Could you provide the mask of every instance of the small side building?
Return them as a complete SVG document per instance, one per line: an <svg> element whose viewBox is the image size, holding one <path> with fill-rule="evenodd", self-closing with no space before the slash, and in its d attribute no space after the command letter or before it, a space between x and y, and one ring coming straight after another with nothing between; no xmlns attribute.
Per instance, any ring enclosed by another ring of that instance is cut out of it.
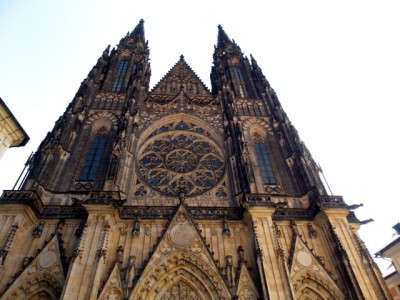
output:
<svg viewBox="0 0 400 300"><path fill-rule="evenodd" d="M2 99L0 97L0 160L7 149L11 147L18 147L26 145L29 140L29 137L25 131Z"/></svg>
<svg viewBox="0 0 400 300"><path fill-rule="evenodd" d="M384 277L384 279L392 295L394 300L400 300L400 223L398 223L392 227L396 230L397 236L394 240L375 254L377 257L388 258L392 261L395 271L391 273Z"/></svg>

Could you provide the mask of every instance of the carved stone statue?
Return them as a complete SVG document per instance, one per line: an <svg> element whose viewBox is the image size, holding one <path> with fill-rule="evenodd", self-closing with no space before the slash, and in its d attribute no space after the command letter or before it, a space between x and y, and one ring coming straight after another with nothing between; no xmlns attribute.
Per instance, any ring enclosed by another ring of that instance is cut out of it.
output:
<svg viewBox="0 0 400 300"><path fill-rule="evenodd" d="M133 227L131 233L132 236L139 236L140 232L140 220L138 216L134 222Z"/></svg>
<svg viewBox="0 0 400 300"><path fill-rule="evenodd" d="M226 217L227 216L224 216L223 221L223 235L230 236L231 234L228 224Z"/></svg>
<svg viewBox="0 0 400 300"><path fill-rule="evenodd" d="M123 246L120 245L117 250L117 261L119 266L121 267L122 265L123 257L123 253L124 251Z"/></svg>
<svg viewBox="0 0 400 300"><path fill-rule="evenodd" d="M309 223L308 223L307 227L308 225L309 236L312 238L316 238L318 235L317 231L315 229L312 225L313 224Z"/></svg>
<svg viewBox="0 0 400 300"><path fill-rule="evenodd" d="M133 282L135 275L135 265L136 256L129 256L129 261L126 270L125 278L126 284L127 289L131 289L133 286Z"/></svg>
<svg viewBox="0 0 400 300"><path fill-rule="evenodd" d="M225 273L227 282L230 289L232 289L235 285L235 272L233 264L233 259L231 255L229 255L224 258L226 258L226 262Z"/></svg>

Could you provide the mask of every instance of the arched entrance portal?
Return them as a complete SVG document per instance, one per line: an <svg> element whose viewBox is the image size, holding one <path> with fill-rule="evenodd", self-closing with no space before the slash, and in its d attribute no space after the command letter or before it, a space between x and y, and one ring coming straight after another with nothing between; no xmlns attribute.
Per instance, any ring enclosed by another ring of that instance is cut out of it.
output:
<svg viewBox="0 0 400 300"><path fill-rule="evenodd" d="M201 288L200 290L196 287L181 278L175 281L171 285L164 288L161 292L159 297L157 297L157 300L199 300L206 299L205 295L201 295Z"/></svg>
<svg viewBox="0 0 400 300"><path fill-rule="evenodd" d="M202 300L217 299L226 300L231 299L230 293L221 277L213 266L209 265L199 258L190 253L182 251L182 252L170 255L159 260L149 268L141 275L143 276L131 294L130 299L134 299L149 300Z"/></svg>
<svg viewBox="0 0 400 300"><path fill-rule="evenodd" d="M45 290L42 290L27 298L27 300L55 300L56 298L52 293Z"/></svg>

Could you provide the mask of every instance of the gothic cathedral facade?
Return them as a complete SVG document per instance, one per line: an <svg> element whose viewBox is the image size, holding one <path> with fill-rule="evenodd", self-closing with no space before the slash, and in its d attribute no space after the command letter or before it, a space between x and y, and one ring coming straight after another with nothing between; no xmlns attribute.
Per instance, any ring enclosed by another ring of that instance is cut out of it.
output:
<svg viewBox="0 0 400 300"><path fill-rule="evenodd" d="M341 197L328 194L321 180L318 167L282 108L276 94L253 57L247 58L220 26L211 69L211 91L206 87L182 56L164 77L150 90L149 48L144 35L144 24L142 19L134 30L123 37L116 48L107 47L80 87L72 101L29 161L29 169L19 189L4 191L0 200L0 293L3 299L197 299L313 299L390 299L381 274L357 233L361 223Z"/></svg>

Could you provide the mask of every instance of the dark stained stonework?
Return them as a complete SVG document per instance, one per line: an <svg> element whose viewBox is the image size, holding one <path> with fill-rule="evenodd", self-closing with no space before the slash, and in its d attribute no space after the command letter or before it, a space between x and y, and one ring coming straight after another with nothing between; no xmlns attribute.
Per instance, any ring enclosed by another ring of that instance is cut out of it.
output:
<svg viewBox="0 0 400 300"><path fill-rule="evenodd" d="M219 25L211 70L211 91L200 79L182 56L153 89L148 88L151 74L149 49L144 33L144 21L141 20L134 30L123 37L114 49L106 48L81 84L71 102L28 162L28 169L19 190L5 190L0 198L0 294L3 299L197 299L385 299L389 297L378 269L357 234L358 228L370 220L360 222L352 211L361 205L347 205L341 196L329 195L320 177L320 170L283 109L277 96L252 55L250 60Z"/></svg>

